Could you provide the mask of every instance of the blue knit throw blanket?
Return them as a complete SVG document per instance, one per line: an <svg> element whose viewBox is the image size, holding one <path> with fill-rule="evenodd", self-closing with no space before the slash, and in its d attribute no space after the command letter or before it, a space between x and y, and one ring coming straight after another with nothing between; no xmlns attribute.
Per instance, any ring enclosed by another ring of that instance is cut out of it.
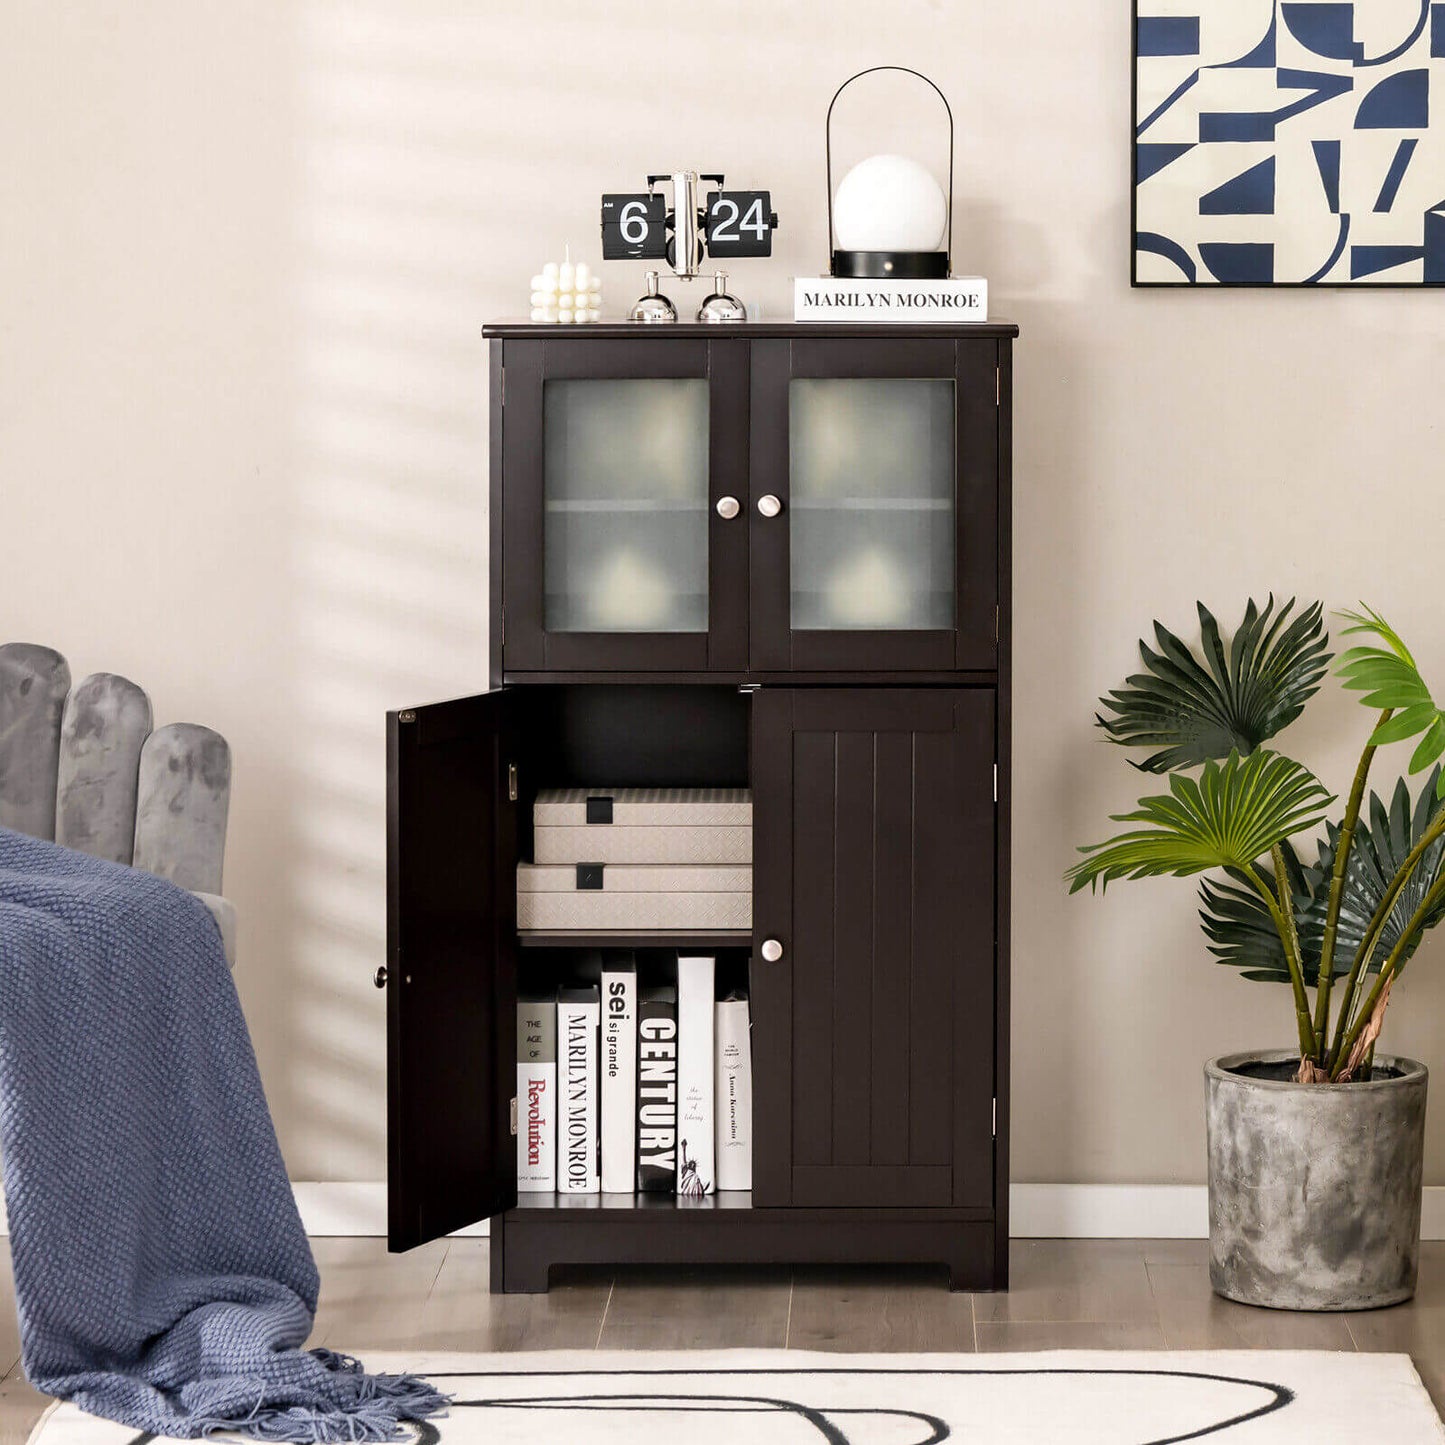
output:
<svg viewBox="0 0 1445 1445"><path fill-rule="evenodd" d="M415 1377L368 1375L349 1356L301 1348L311 1329L320 1283L279 1150L248 1034L214 921L199 900L164 880L0 828L0 1142L25 1372L36 1388L141 1431L186 1438L228 1429L265 1440L303 1442L400 1439L400 1423L445 1412L446 1398Z"/></svg>

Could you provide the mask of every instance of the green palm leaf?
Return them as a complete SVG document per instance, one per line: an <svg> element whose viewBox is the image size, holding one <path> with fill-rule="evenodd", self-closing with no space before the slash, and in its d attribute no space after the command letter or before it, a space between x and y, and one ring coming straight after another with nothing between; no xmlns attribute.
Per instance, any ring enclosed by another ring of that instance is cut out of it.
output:
<svg viewBox="0 0 1445 1445"><path fill-rule="evenodd" d="M1393 715L1377 727L1369 742L1375 746L1421 737L1408 768L1412 774L1424 770L1445 755L1445 714L1437 707L1407 646L1379 614L1361 604L1364 612L1343 612L1338 614L1352 625L1344 629L1346 635L1365 633L1379 638L1385 646L1355 646L1341 655L1335 667L1345 688L1366 694L1360 701L1373 709L1391 711ZM1439 776L1437 794L1445 798L1445 775Z"/></svg>
<svg viewBox="0 0 1445 1445"><path fill-rule="evenodd" d="M1223 964L1238 968L1247 979L1290 983L1284 947L1269 910L1257 892L1236 873L1228 880L1202 879L1200 887L1200 920L1212 954ZM1304 865L1288 840L1281 842L1292 898L1305 985L1317 985L1333 852L1320 843L1322 864ZM1278 897L1275 871L1263 862L1255 870ZM1337 952L1335 970L1338 975L1348 970L1349 954L1341 961Z"/></svg>
<svg viewBox="0 0 1445 1445"><path fill-rule="evenodd" d="M1389 805L1373 793L1357 827L1342 896L1333 973L1337 978L1346 975L1371 921L1403 863L1445 807L1438 789L1440 768L1435 769L1414 801L1404 780L1398 781ZM1282 944L1263 900L1240 880L1205 880L1200 884L1201 922L1212 952L1222 963L1240 969L1246 978L1288 983L1289 975ZM1331 822L1313 864L1302 864L1289 843L1283 845L1300 943L1302 969L1307 987L1317 984L1325 917L1340 828ZM1444 836L1426 850L1386 919L1368 971L1373 973L1398 942L1408 922L1445 866ZM1427 919L1426 930L1445 918L1444 900ZM1274 870L1260 864L1256 871L1274 888ZM1407 961L1418 944L1418 937L1403 957Z"/></svg>
<svg viewBox="0 0 1445 1445"><path fill-rule="evenodd" d="M1197 604L1202 638L1198 654L1156 620L1157 653L1141 639L1139 647L1147 672L1128 677L1125 687L1110 692L1100 703L1115 716L1095 718L1115 743L1159 749L1136 766L1156 774L1226 757L1233 751L1248 755L1298 717L1327 670L1330 659L1320 603L1313 603L1291 621L1294 598L1276 612L1272 594L1262 612L1252 599L1227 651L1214 616L1201 603Z"/></svg>
<svg viewBox="0 0 1445 1445"><path fill-rule="evenodd" d="M1241 757L1236 750L1222 763L1209 760L1198 779L1178 773L1169 777L1170 794L1144 798L1134 812L1114 816L1114 821L1146 825L1120 834L1107 842L1079 849L1087 856L1067 874L1073 893L1086 886L1097 888L1117 879L1164 875L1189 876L1217 868L1246 870L1275 844L1323 821L1324 809L1333 799L1307 769L1291 759L1265 750Z"/></svg>

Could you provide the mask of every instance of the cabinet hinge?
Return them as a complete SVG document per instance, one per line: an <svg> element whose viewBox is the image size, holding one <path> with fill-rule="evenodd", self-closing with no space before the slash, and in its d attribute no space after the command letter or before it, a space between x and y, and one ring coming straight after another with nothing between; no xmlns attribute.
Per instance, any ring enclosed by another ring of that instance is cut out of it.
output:
<svg viewBox="0 0 1445 1445"><path fill-rule="evenodd" d="M994 639L996 643L1000 640L1001 624L1001 607L996 604L995 613L995 626Z"/></svg>
<svg viewBox="0 0 1445 1445"><path fill-rule="evenodd" d="M514 762L509 762L507 766L507 782L508 800L515 803L518 799L519 792L518 765Z"/></svg>
<svg viewBox="0 0 1445 1445"><path fill-rule="evenodd" d="M998 768L997 763L993 763L993 800L996 804L998 800Z"/></svg>
<svg viewBox="0 0 1445 1445"><path fill-rule="evenodd" d="M518 1132L518 1100L515 1096L510 1099L510 1132L512 1136L516 1136Z"/></svg>
<svg viewBox="0 0 1445 1445"><path fill-rule="evenodd" d="M991 1125L992 1137L997 1138L997 1100L995 1096L992 1102L992 1121ZM514 1102L514 1124L513 1131L515 1134L515 1099Z"/></svg>
<svg viewBox="0 0 1445 1445"><path fill-rule="evenodd" d="M506 633L505 616L505 607L500 609L499 623L500 643L505 644Z"/></svg>
<svg viewBox="0 0 1445 1445"><path fill-rule="evenodd" d="M500 404L505 408L506 394L506 374L504 366L500 373Z"/></svg>
<svg viewBox="0 0 1445 1445"><path fill-rule="evenodd" d="M1001 368L996 366L996 407L1001 407Z"/></svg>

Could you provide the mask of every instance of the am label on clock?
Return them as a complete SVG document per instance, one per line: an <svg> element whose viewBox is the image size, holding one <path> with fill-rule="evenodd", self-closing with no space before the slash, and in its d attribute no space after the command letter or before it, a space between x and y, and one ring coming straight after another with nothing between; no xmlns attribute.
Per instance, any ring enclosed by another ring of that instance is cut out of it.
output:
<svg viewBox="0 0 1445 1445"><path fill-rule="evenodd" d="M603 193L601 209L602 253L604 260L665 259L667 207L663 195L644 193Z"/></svg>
<svg viewBox="0 0 1445 1445"><path fill-rule="evenodd" d="M716 258L771 256L773 231L776 224L768 191L720 191L710 197L705 213L704 226L708 254Z"/></svg>

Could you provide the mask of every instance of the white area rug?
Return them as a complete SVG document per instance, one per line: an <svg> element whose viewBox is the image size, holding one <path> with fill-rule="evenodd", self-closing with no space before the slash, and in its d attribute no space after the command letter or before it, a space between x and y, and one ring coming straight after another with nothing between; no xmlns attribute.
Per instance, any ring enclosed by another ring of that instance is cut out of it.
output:
<svg viewBox="0 0 1445 1445"><path fill-rule="evenodd" d="M987 1445L1163 1445L1196 1440L1245 1445L1352 1445L1371 1440L1401 1445L1440 1445L1445 1431L1407 1355L1306 1352L1084 1352L983 1355L849 1355L770 1351L686 1353L542 1353L499 1355L365 1355L367 1368L424 1373L455 1398L451 1416L420 1431L421 1445L673 1445L934 1445L945 1440ZM141 1445L151 1439L64 1405L53 1406L33 1432L28 1445Z"/></svg>

